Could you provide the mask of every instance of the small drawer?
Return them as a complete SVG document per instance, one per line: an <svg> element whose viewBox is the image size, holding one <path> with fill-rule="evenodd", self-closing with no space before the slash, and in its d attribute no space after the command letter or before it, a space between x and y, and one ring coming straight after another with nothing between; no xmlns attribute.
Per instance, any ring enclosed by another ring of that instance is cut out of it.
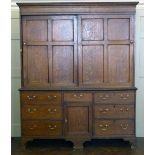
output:
<svg viewBox="0 0 155 155"><path fill-rule="evenodd" d="M113 121L109 120L96 120L95 123L95 135L97 136L112 135L114 132L114 125Z"/></svg>
<svg viewBox="0 0 155 155"><path fill-rule="evenodd" d="M132 91L116 91L112 92L108 92L96 93L94 95L96 105L98 103L102 103L100 104L104 103L119 104L134 104L135 100L135 93Z"/></svg>
<svg viewBox="0 0 155 155"><path fill-rule="evenodd" d="M115 99L114 97L115 97L112 92L105 92L101 93L96 93L94 94L95 102L96 103L113 103Z"/></svg>
<svg viewBox="0 0 155 155"><path fill-rule="evenodd" d="M25 105L23 106L22 107L22 119L62 119L62 108L59 106L44 105L42 106L37 105L33 106L29 105Z"/></svg>
<svg viewBox="0 0 155 155"><path fill-rule="evenodd" d="M115 117L113 118L117 117L115 115L114 106L112 105L95 105L95 118L108 118Z"/></svg>
<svg viewBox="0 0 155 155"><path fill-rule="evenodd" d="M44 92L40 91L38 92L34 91L36 92L32 91L34 92L30 91L23 91L25 92L21 92L21 99L23 104L45 104L60 105L61 103L61 93L55 92Z"/></svg>
<svg viewBox="0 0 155 155"><path fill-rule="evenodd" d="M62 136L62 125L61 121L23 121L22 126L22 135L25 136L57 136L55 137L59 136Z"/></svg>
<svg viewBox="0 0 155 155"><path fill-rule="evenodd" d="M120 103L127 104L125 103L132 104L135 102L135 93L130 91L126 91L128 92L119 92L115 93L115 100L118 104Z"/></svg>
<svg viewBox="0 0 155 155"><path fill-rule="evenodd" d="M81 102L79 101L84 102L92 102L92 94L90 93L78 93L74 92L76 93L64 93L64 101L69 102Z"/></svg>
<svg viewBox="0 0 155 155"><path fill-rule="evenodd" d="M134 121L132 120L96 120L95 123L95 135L98 136L102 136L113 135L111 136L120 135L130 135L134 134Z"/></svg>
<svg viewBox="0 0 155 155"><path fill-rule="evenodd" d="M129 135L134 134L134 121L132 120L117 120L115 123L115 133L118 135L123 135L121 134Z"/></svg>
<svg viewBox="0 0 155 155"><path fill-rule="evenodd" d="M95 105L95 118L134 118L134 105Z"/></svg>
<svg viewBox="0 0 155 155"><path fill-rule="evenodd" d="M134 118L135 116L135 112L134 105L116 105L115 107L114 105L115 114L115 118Z"/></svg>

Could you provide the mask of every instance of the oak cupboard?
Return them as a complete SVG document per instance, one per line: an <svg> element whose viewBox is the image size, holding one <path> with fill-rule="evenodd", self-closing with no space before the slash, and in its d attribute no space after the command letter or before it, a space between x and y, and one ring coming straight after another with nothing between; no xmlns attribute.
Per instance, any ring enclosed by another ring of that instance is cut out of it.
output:
<svg viewBox="0 0 155 155"><path fill-rule="evenodd" d="M22 87L20 88L21 110L21 119L22 141L23 144L30 140L43 138L60 139L64 139L72 141L75 148L82 148L84 142L92 139L119 138L130 141L133 147L135 140L135 105L136 89L134 86L134 63L135 41L134 37L135 21L135 8L138 2L88 2L86 3L17 3L20 9L21 25L21 63Z"/></svg>

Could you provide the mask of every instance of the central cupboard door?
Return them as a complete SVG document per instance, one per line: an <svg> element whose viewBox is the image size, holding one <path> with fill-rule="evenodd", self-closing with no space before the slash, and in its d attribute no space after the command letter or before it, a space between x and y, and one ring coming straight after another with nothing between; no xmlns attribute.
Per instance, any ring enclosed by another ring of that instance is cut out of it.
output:
<svg viewBox="0 0 155 155"><path fill-rule="evenodd" d="M23 20L22 24L23 34L22 33L23 39L23 58L24 56L23 65L23 72L24 84L23 82L24 87L39 87L62 86L72 86L77 85L77 22L75 16L25 16L21 19Z"/></svg>
<svg viewBox="0 0 155 155"><path fill-rule="evenodd" d="M67 137L82 136L88 136L88 137L92 135L92 114L91 105L88 103L66 103L65 108L65 134Z"/></svg>

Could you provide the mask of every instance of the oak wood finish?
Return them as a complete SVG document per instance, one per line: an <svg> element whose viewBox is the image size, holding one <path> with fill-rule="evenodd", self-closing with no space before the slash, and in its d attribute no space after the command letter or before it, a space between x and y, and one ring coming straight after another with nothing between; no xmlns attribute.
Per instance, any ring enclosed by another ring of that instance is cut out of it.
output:
<svg viewBox="0 0 155 155"><path fill-rule="evenodd" d="M83 148L83 142L96 138L100 139L107 138L121 138L129 141L135 143L135 103L136 89L134 86L134 48L135 44L134 37L134 19L135 9L137 2L102 2L96 3L92 2L90 3L17 3L20 8L21 20L21 45L22 87L20 90L21 106L21 114L22 142L23 144L30 140L46 138L62 138L73 142L75 149Z"/></svg>

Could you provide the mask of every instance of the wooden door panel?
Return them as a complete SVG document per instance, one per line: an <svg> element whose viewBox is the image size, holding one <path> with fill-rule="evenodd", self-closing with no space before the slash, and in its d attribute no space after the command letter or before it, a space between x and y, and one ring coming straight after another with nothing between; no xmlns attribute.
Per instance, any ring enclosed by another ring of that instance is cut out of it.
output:
<svg viewBox="0 0 155 155"><path fill-rule="evenodd" d="M85 135L90 135L91 129L90 130L91 124L90 126L91 116L90 107L86 105L87 106L81 106L79 105L75 106L73 102L70 106L66 106L65 109L66 121L67 119L66 128L66 135L68 136Z"/></svg>
<svg viewBox="0 0 155 155"><path fill-rule="evenodd" d="M26 34L24 34L24 37L27 36L26 39L28 41L47 41L47 30L48 32L47 27L47 20L27 20L26 23Z"/></svg>
<svg viewBox="0 0 155 155"><path fill-rule="evenodd" d="M28 86L38 85L42 85L42 86L46 85L46 87L49 83L48 78L48 55L47 46L27 46L25 53L27 55L27 59L24 60L25 68L24 73L26 77L26 83L24 84L28 84Z"/></svg>
<svg viewBox="0 0 155 155"><path fill-rule="evenodd" d="M130 53L129 49L130 51L129 45L109 45L108 48L108 72L109 82L114 83L122 83L120 82L128 83L130 78Z"/></svg>
<svg viewBox="0 0 155 155"><path fill-rule="evenodd" d="M103 40L104 36L103 35L104 31L103 28L104 23L103 25L103 19L82 19L82 40Z"/></svg>
<svg viewBox="0 0 155 155"><path fill-rule="evenodd" d="M83 61L82 68L83 66L82 71L83 71L82 76L82 80L84 84L96 84L94 83L98 84L103 83L104 77L103 79L104 74L103 76L104 69L102 68L104 67L103 62L103 54L104 56L103 46L83 46L82 57L82 63Z"/></svg>
<svg viewBox="0 0 155 155"><path fill-rule="evenodd" d="M53 35L53 41L71 41L75 40L73 38L73 33L74 29L73 27L74 25L73 20L69 20L65 19L66 20L60 19L56 19L58 20L53 20L53 31L52 29Z"/></svg>
<svg viewBox="0 0 155 155"><path fill-rule="evenodd" d="M74 81L74 55L73 46L53 46L53 64L52 66L53 70L52 74L53 72L52 79L53 77L52 81L53 79L53 84L57 84L66 85L70 84L72 85Z"/></svg>
<svg viewBox="0 0 155 155"><path fill-rule="evenodd" d="M130 19L116 18L117 19L111 18L109 18L108 21L108 40L129 40L130 38Z"/></svg>

